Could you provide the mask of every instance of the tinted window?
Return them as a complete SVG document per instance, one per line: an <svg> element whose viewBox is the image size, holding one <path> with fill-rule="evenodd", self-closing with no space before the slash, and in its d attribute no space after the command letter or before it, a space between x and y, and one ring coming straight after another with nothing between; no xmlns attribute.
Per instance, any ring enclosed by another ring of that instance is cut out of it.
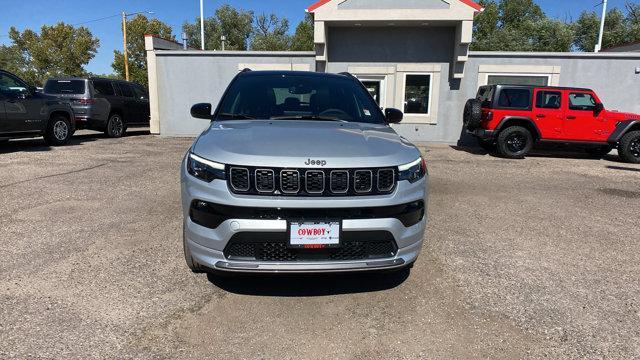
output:
<svg viewBox="0 0 640 360"><path fill-rule="evenodd" d="M498 102L498 107L503 108L523 109L527 109L530 107L531 93L530 89L505 88L500 91Z"/></svg>
<svg viewBox="0 0 640 360"><path fill-rule="evenodd" d="M21 93L28 92L28 86L16 78L15 78L6 74L0 73L0 93L7 96L16 96Z"/></svg>
<svg viewBox="0 0 640 360"><path fill-rule="evenodd" d="M404 112L412 114L429 114L430 87L431 75L406 75L405 87Z"/></svg>
<svg viewBox="0 0 640 360"><path fill-rule="evenodd" d="M104 95L115 95L114 90L112 84L112 82L107 80L94 80L92 81L94 89L95 90L97 94Z"/></svg>
<svg viewBox="0 0 640 360"><path fill-rule="evenodd" d="M85 80L48 80L44 87L44 93L51 94L85 94Z"/></svg>
<svg viewBox="0 0 640 360"><path fill-rule="evenodd" d="M593 111L595 108L596 102L594 98L591 94L585 93L571 93L569 96L569 106L571 110L584 110Z"/></svg>
<svg viewBox="0 0 640 360"><path fill-rule="evenodd" d="M126 83L119 83L120 91L121 91L121 95L125 97L134 97L134 93L130 85Z"/></svg>
<svg viewBox="0 0 640 360"><path fill-rule="evenodd" d="M137 99L148 100L148 94L146 90L141 86L136 84L133 87L134 92Z"/></svg>
<svg viewBox="0 0 640 360"><path fill-rule="evenodd" d="M479 88L478 93L476 97L477 100L481 101L482 105L482 107L491 107L491 103L493 99L494 91L495 87L491 86L484 86Z"/></svg>
<svg viewBox="0 0 640 360"><path fill-rule="evenodd" d="M363 87L357 81L347 78L295 75L281 75L262 74L238 77L233 81L221 103L217 116L217 120L250 118L261 119L290 119L310 117L323 117L340 120L356 122L377 123L385 123L384 119L378 106L371 98Z"/></svg>
<svg viewBox="0 0 640 360"><path fill-rule="evenodd" d="M553 91L538 91L536 98L536 107L538 108L555 109L559 109L561 106L561 93Z"/></svg>

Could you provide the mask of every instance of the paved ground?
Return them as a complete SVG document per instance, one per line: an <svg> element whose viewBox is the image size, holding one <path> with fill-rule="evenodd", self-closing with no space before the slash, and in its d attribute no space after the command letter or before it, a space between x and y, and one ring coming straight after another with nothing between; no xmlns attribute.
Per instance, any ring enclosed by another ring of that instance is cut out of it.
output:
<svg viewBox="0 0 640 360"><path fill-rule="evenodd" d="M158 138L138 135L114 140L91 134L78 137L70 147L48 148L38 139L0 145L0 358L141 358L298 359L315 358L356 359L478 358L640 358L640 227L640 167L619 163L613 156L603 160L544 155L514 162L443 145L428 147L427 154L432 183L429 212L430 223L423 255L409 276L335 276L244 279L223 282L190 273L183 264L179 199L178 164L191 140Z"/></svg>

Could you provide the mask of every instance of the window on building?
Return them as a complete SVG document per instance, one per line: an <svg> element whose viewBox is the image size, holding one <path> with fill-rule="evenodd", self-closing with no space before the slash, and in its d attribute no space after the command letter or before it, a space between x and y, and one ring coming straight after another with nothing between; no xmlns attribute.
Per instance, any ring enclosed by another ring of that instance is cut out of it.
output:
<svg viewBox="0 0 640 360"><path fill-rule="evenodd" d="M362 83L377 103L380 105L381 101L381 81L367 80L363 80Z"/></svg>
<svg viewBox="0 0 640 360"><path fill-rule="evenodd" d="M594 97L590 94L586 93L570 93L569 98L569 108L572 110L578 110L593 111L596 105L596 101Z"/></svg>
<svg viewBox="0 0 640 360"><path fill-rule="evenodd" d="M488 85L519 85L542 86L549 86L549 76L519 75L488 75Z"/></svg>
<svg viewBox="0 0 640 360"><path fill-rule="evenodd" d="M538 91L536 98L536 108L553 109L559 109L561 106L561 93L553 91Z"/></svg>
<svg viewBox="0 0 640 360"><path fill-rule="evenodd" d="M430 108L429 109L431 93L431 75L425 74L407 74L405 80L405 87L404 89L405 93L404 100L404 112L408 114L422 114L426 115L429 114Z"/></svg>
<svg viewBox="0 0 640 360"><path fill-rule="evenodd" d="M498 108L522 109L526 109L530 108L531 96L531 90L526 88L505 88L500 91L498 102Z"/></svg>

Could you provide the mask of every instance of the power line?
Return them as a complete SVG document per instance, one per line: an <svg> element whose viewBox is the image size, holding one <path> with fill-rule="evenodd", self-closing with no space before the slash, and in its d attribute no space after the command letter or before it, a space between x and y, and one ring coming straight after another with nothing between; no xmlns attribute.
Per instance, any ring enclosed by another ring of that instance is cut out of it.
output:
<svg viewBox="0 0 640 360"><path fill-rule="evenodd" d="M78 23L72 24L70 25L75 26L90 23L104 20L112 18L121 16L121 14L116 14L114 15L113 15L96 19L86 21Z"/></svg>

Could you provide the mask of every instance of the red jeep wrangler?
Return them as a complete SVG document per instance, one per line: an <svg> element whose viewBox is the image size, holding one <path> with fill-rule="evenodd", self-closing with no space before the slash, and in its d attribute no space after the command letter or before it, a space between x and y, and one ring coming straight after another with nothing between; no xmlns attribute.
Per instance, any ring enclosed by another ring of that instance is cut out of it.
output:
<svg viewBox="0 0 640 360"><path fill-rule="evenodd" d="M523 158L536 142L552 142L582 146L591 154L602 157L617 146L620 157L625 161L632 163L640 163L640 115L606 110L596 94L591 89L500 85L480 86L477 96L466 103L464 113L464 123L467 131L477 137L481 146L489 151L496 148L501 155L508 158Z"/></svg>

